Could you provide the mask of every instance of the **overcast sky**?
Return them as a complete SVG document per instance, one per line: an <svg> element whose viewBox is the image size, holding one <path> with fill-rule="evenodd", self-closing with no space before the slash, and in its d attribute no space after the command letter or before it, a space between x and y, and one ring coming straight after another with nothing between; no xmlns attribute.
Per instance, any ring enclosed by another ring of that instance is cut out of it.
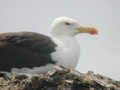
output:
<svg viewBox="0 0 120 90"><path fill-rule="evenodd" d="M49 26L54 18L61 16L66 16L71 17L78 20L82 25L91 25L96 27L99 31L99 35L97 36L91 36L86 34L77 36L77 38L80 44L81 48L81 52L79 64L77 69L82 72L86 72L89 70L111 77L115 79L120 80L120 28L120 0L0 0L0 33L5 32L26 31L32 31L39 32L45 34L47 34L50 30Z"/></svg>

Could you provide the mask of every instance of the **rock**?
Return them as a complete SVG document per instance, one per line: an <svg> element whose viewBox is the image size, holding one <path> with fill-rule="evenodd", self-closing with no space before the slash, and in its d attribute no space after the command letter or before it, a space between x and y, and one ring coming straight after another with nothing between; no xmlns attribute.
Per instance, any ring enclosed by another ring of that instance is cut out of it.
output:
<svg viewBox="0 0 120 90"><path fill-rule="evenodd" d="M54 69L45 74L34 74L30 75L24 74L6 73L0 72L0 90L120 90L120 81L116 81L112 79L98 74L94 74L94 72L90 71L89 72L85 74L86 73L81 73L77 71L73 70L60 66L56 66Z"/></svg>

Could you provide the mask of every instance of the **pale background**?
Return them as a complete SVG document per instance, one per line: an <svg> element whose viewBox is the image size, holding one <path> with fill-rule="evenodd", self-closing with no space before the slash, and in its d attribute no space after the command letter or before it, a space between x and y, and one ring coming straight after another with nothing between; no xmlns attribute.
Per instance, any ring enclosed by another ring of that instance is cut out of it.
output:
<svg viewBox="0 0 120 90"><path fill-rule="evenodd" d="M91 70L97 73L98 73L109 76L115 79L120 80L120 0L0 0L0 33L4 32L25 31L32 31L39 32L44 34L48 33L50 29L49 28L50 24L54 18L61 16L66 16L74 18L78 20L81 24L86 25L92 25L98 28L99 32L99 36L91 36L86 34L84 35L80 35L76 38L79 40L81 48L81 55L78 67L77 69L82 72L88 72L86 71Z"/></svg>

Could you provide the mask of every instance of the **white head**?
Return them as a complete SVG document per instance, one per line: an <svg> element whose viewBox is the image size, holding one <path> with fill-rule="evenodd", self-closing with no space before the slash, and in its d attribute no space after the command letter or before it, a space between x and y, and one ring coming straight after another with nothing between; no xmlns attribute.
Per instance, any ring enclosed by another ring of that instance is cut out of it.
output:
<svg viewBox="0 0 120 90"><path fill-rule="evenodd" d="M98 32L95 28L91 27L88 27L82 26L78 23L79 22L75 20L67 17L58 17L60 18L56 18L53 22L52 25L52 29L51 33L52 35L57 37L61 36L65 35L63 36L68 36L72 37L80 33L86 33L93 34L93 35L98 33Z"/></svg>

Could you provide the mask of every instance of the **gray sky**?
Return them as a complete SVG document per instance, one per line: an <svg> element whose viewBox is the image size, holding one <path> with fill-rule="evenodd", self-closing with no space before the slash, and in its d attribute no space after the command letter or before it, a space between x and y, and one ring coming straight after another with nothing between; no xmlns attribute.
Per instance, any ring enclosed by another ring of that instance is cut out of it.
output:
<svg viewBox="0 0 120 90"><path fill-rule="evenodd" d="M97 27L99 31L99 36L95 36L85 35L87 34L77 36L78 41L80 42L81 50L81 55L78 67L79 71L84 72L88 72L86 71L91 70L97 73L98 73L109 76L115 79L119 79L120 80L120 33L120 0L0 0L0 33L4 32L25 31L32 31L39 32L44 34L48 33L50 29L49 28L50 24L54 18L61 16L66 16L74 18L78 20L81 24L86 25L91 25Z"/></svg>

